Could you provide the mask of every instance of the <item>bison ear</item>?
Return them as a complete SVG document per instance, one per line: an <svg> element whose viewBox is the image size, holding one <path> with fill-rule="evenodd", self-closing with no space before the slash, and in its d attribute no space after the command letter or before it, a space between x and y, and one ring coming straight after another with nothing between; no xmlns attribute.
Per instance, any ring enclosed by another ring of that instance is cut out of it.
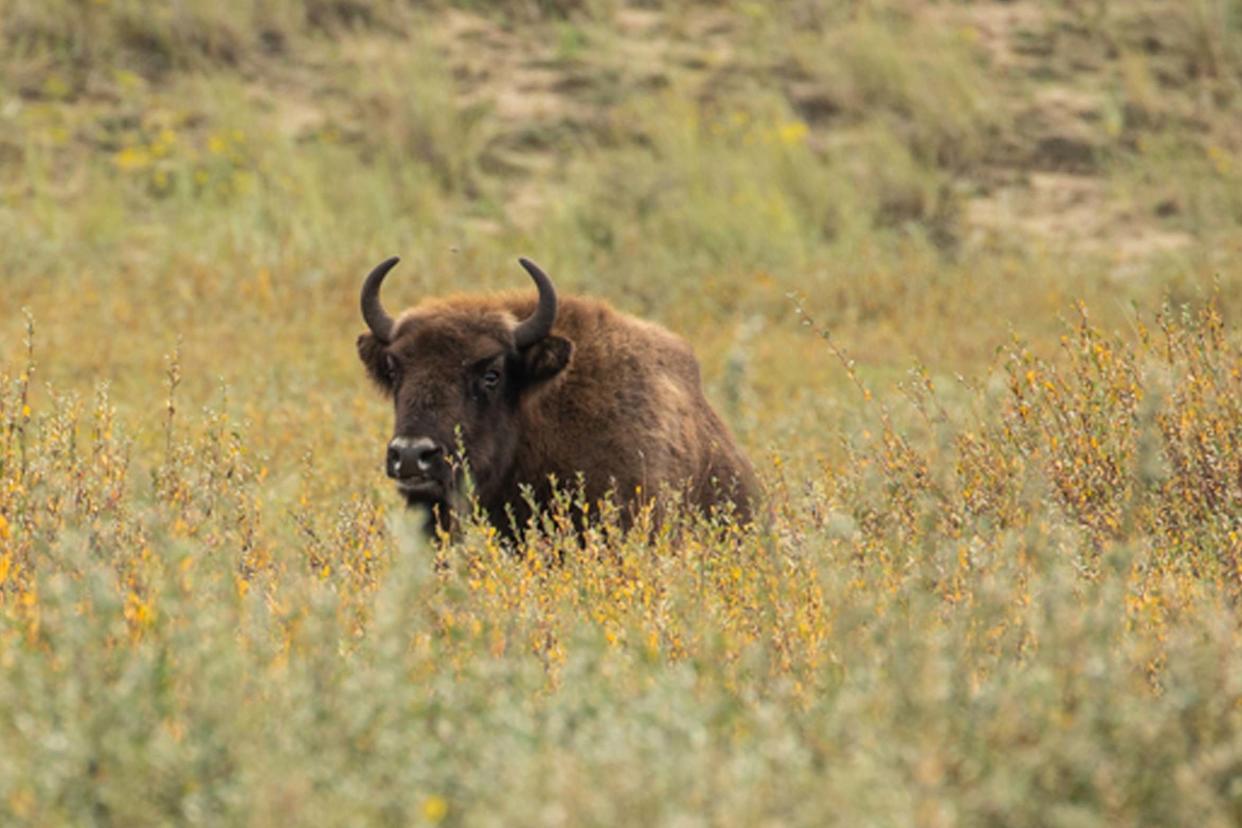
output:
<svg viewBox="0 0 1242 828"><path fill-rule="evenodd" d="M523 367L523 377L525 384L531 385L543 382L557 375L568 365L572 356L574 346L570 340L556 335L548 335L522 351L520 356Z"/></svg>
<svg viewBox="0 0 1242 828"><path fill-rule="evenodd" d="M357 340L357 348L359 356L365 367L368 375L387 395L392 393L392 380L387 369L384 346L372 333L362 333Z"/></svg>

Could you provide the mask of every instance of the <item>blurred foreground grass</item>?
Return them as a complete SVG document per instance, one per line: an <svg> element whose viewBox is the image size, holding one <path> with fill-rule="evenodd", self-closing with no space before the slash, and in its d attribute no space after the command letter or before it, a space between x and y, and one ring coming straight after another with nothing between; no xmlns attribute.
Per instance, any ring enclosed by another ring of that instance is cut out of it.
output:
<svg viewBox="0 0 1242 828"><path fill-rule="evenodd" d="M815 2L781 4L449 3L418 11L399 3L0 2L0 333L0 814L6 824L773 823L1235 824L1242 816L1242 681L1237 612L1242 544L1242 358L1235 320L1242 305L1242 59L1237 0L1111 4ZM517 253L543 262L563 289L590 292L675 328L697 346L712 395L765 475L773 520L751 530L684 521L644 538L599 525L580 544L554 514L514 558L480 525L449 549L423 547L378 470L390 412L369 390L353 354L359 276L390 252L406 258L386 297L521 286Z"/></svg>

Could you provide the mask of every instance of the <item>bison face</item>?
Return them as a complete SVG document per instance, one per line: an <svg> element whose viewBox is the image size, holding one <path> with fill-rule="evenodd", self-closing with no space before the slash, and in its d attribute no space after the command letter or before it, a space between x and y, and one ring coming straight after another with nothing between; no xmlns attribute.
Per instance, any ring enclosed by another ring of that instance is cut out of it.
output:
<svg viewBox="0 0 1242 828"><path fill-rule="evenodd" d="M398 323L386 315L378 305L378 283L396 261L391 259L374 270L363 289L363 315L372 330L359 336L358 351L368 374L394 402L395 428L385 454L385 469L409 503L439 507L441 520L446 520L466 469L470 471L479 499L488 500L511 475L521 438L521 401L524 395L561 372L572 358L572 342L549 332L555 319L555 294L547 277L532 264L522 260L541 290L539 302L530 317L520 322L507 312L467 305L432 306L407 313Z"/></svg>

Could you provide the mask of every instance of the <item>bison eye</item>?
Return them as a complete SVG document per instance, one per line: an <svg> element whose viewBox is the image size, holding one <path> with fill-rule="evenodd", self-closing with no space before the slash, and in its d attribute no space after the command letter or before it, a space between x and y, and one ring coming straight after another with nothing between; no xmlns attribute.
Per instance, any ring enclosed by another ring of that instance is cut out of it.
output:
<svg viewBox="0 0 1242 828"><path fill-rule="evenodd" d="M385 369L389 378L393 379L397 376L398 370L398 364L396 358L390 354L385 354Z"/></svg>
<svg viewBox="0 0 1242 828"><path fill-rule="evenodd" d="M481 381L483 389L491 390L497 387L501 379L501 375L499 371L495 369L489 369L483 376Z"/></svg>

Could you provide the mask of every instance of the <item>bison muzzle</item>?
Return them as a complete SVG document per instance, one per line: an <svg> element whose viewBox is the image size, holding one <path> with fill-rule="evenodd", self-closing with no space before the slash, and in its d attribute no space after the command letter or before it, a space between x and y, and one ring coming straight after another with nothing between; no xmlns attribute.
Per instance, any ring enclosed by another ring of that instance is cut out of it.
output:
<svg viewBox="0 0 1242 828"><path fill-rule="evenodd" d="M399 259L382 261L367 277L361 291L361 311L369 330L358 338L356 347L369 375L395 404L395 432L387 447L385 468L410 506L427 506L439 527L447 530L461 501L467 471L474 496L492 524L511 538L520 532L535 511L549 505L557 484L579 486L592 507L611 497L626 524L649 502L661 513L661 497L668 494L704 511L731 510L739 520L749 520L757 490L754 472L702 392L698 363L687 344L664 327L620 313L604 302L581 297L559 299L550 278L531 260L519 260L536 285L538 295L504 294L426 300L394 318L385 311L379 297L381 283Z"/></svg>

